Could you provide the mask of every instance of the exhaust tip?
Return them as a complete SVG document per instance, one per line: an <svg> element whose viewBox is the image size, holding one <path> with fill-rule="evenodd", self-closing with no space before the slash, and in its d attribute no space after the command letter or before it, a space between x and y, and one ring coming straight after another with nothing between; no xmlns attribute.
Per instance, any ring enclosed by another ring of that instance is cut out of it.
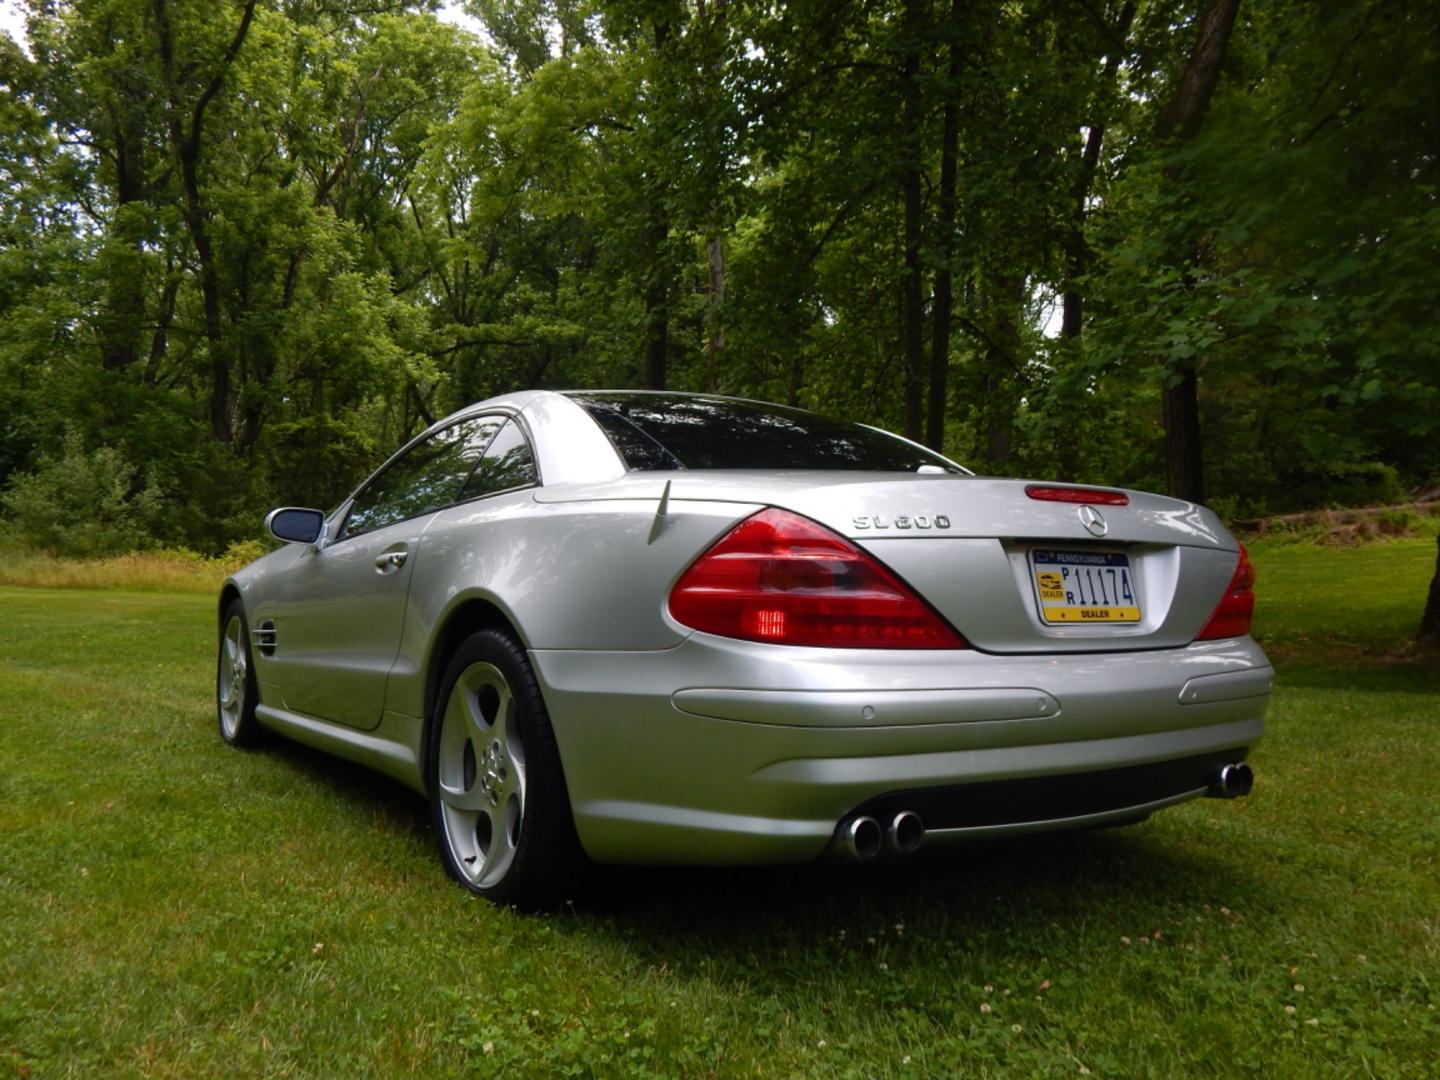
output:
<svg viewBox="0 0 1440 1080"><path fill-rule="evenodd" d="M925 829L922 819L915 812L906 810L895 814L889 825L887 832L887 839L891 850L898 854L907 855L912 854L918 850L922 844L925 836Z"/></svg>
<svg viewBox="0 0 1440 1080"><path fill-rule="evenodd" d="M879 854L883 840L881 827L875 819L867 816L857 816L844 823L841 828L840 851L856 861L869 861Z"/></svg>
<svg viewBox="0 0 1440 1080"><path fill-rule="evenodd" d="M1210 794L1214 797L1230 799L1246 796L1252 791L1254 783L1254 774L1250 766L1243 762L1224 765L1220 768L1212 782Z"/></svg>

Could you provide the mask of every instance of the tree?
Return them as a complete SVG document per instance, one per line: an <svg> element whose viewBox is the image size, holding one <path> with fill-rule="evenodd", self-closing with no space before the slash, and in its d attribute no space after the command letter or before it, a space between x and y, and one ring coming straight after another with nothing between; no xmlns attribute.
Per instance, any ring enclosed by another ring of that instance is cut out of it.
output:
<svg viewBox="0 0 1440 1080"><path fill-rule="evenodd" d="M1427 600L1422 616L1416 644L1421 651L1440 651L1440 550L1437 550L1436 570L1429 587ZM1440 536L1437 536L1437 548L1440 548Z"/></svg>
<svg viewBox="0 0 1440 1080"><path fill-rule="evenodd" d="M1239 6L1239 0L1209 0L1202 12L1193 49L1180 76L1155 122L1155 135L1161 143L1183 144L1199 134L1217 84ZM1205 500L1204 469L1198 401L1198 379L1197 360L1178 364L1168 374L1162 391L1165 437L1167 490L1169 494L1198 503ZM1186 249L1176 251L1177 261L1185 265L1192 257L1194 238L1187 238ZM1178 164L1168 167L1166 175L1175 176L1179 172Z"/></svg>
<svg viewBox="0 0 1440 1080"><path fill-rule="evenodd" d="M196 546L219 547L268 500L269 468L316 502L334 501L374 453L369 417L385 422L373 398L407 394L417 323L393 286L387 257L408 246L388 188L403 184L431 118L450 107L471 52L453 47L457 32L437 22L392 16L368 2L273 10L262 4L227 5L230 21L188 0L82 0L59 8L36 2L29 19L34 63L10 49L1 60L17 123L0 126L0 159L24 167L13 208L26 227L7 235L0 259L19 265L45 246L47 277L14 276L0 312L0 387L47 385L32 401L31 441L15 464L54 450L59 417L154 467L171 496L160 524ZM298 440L291 419L302 410L321 419L311 429L331 436ZM290 452L304 458L306 468L293 470ZM322 421L349 412L345 424Z"/></svg>
<svg viewBox="0 0 1440 1080"><path fill-rule="evenodd" d="M778 399L903 430L982 468L1171 489L1244 514L1385 499L1440 473L1440 336L1431 320L1439 243L1440 8L1410 3L1302 4L1287 0L1036 1L892 0L741 5L701 0L469 0L488 31L483 40L438 22L426 0L224 0L27 0L33 57L0 40L0 483L62 453L63 425L148 467L167 494L152 525L165 538L211 549L248 530L271 499L330 504L380 455L457 405L521 387L613 384L708 389Z"/></svg>

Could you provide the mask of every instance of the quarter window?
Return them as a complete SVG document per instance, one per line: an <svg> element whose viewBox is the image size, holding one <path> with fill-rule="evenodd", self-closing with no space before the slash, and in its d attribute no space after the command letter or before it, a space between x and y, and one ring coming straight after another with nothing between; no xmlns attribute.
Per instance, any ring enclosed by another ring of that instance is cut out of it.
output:
<svg viewBox="0 0 1440 1080"><path fill-rule="evenodd" d="M538 483L538 475L532 452L519 425L512 419L493 438L479 463L464 486L460 498L469 499Z"/></svg>
<svg viewBox="0 0 1440 1080"><path fill-rule="evenodd" d="M341 537L355 536L443 508L458 500L467 480L505 420L501 417L483 416L460 421L437 432L412 448L372 480L354 500Z"/></svg>

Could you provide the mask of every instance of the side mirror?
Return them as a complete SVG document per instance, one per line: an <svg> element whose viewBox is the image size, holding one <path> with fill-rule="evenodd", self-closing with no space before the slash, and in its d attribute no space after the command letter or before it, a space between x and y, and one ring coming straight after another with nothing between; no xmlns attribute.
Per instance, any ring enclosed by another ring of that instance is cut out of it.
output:
<svg viewBox="0 0 1440 1080"><path fill-rule="evenodd" d="M311 544L316 542L322 534L325 519L322 511L305 508L284 507L270 511L265 520L265 525L268 531L280 541Z"/></svg>

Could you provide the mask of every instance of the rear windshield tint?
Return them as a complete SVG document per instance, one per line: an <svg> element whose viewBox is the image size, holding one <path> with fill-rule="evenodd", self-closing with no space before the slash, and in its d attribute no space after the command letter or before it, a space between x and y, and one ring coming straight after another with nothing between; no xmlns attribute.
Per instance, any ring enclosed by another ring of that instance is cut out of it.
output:
<svg viewBox="0 0 1440 1080"><path fill-rule="evenodd" d="M631 471L686 469L796 469L913 472L926 465L956 474L963 471L948 460L884 432L851 423L833 420L802 410L743 400L704 396L610 392L582 392L569 395L597 421Z"/></svg>

